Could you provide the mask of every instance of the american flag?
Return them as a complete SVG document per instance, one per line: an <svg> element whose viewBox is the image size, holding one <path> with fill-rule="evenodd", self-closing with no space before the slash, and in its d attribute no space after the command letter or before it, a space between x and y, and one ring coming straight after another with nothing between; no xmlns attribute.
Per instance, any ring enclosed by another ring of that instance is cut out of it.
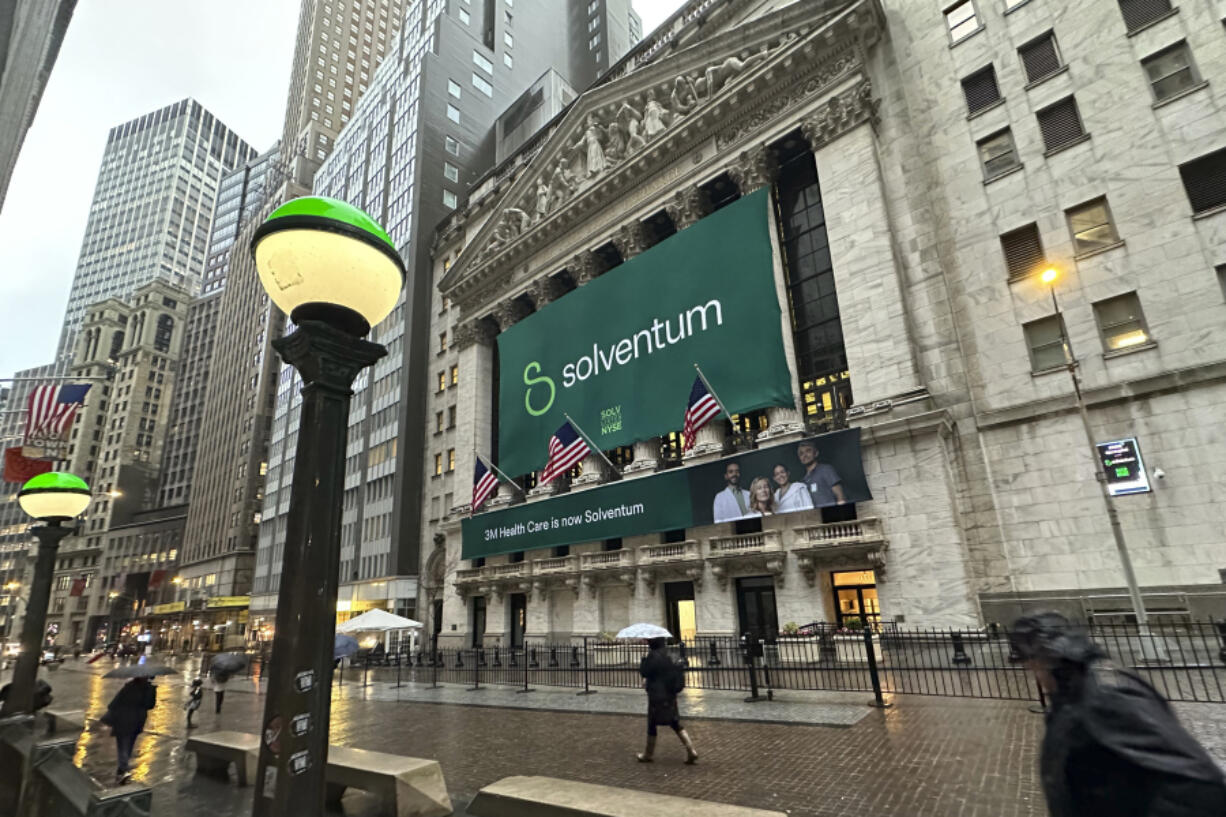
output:
<svg viewBox="0 0 1226 817"><path fill-rule="evenodd" d="M684 419L683 434L684 440L683 451L687 452L693 448L696 442L697 432L720 413L721 408L718 402L709 390L701 376L697 376L692 387Z"/></svg>
<svg viewBox="0 0 1226 817"><path fill-rule="evenodd" d="M49 439L66 440L77 411L83 403L90 388L90 384L67 384L65 385L44 385L36 387L29 396L26 432L26 441L31 443Z"/></svg>
<svg viewBox="0 0 1226 817"><path fill-rule="evenodd" d="M479 455L476 459L472 501L472 513L476 513L497 487L499 481L492 470L486 466Z"/></svg>
<svg viewBox="0 0 1226 817"><path fill-rule="evenodd" d="M546 484L572 468L590 453L590 448L583 436L579 434L568 420L554 433L549 442L549 458L541 477L540 484Z"/></svg>

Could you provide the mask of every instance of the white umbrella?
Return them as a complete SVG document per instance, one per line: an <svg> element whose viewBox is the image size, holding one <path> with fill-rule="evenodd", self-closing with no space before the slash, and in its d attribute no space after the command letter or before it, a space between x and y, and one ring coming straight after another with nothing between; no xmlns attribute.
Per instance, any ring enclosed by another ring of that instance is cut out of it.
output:
<svg viewBox="0 0 1226 817"><path fill-rule="evenodd" d="M336 631L340 633L375 632L385 632L409 629L419 629L423 627L422 623L411 619L395 615L381 609L373 609L337 626Z"/></svg>
<svg viewBox="0 0 1226 817"><path fill-rule="evenodd" d="M650 623L637 623L623 629L615 636L619 639L639 639L668 638L672 637L671 633L666 629Z"/></svg>

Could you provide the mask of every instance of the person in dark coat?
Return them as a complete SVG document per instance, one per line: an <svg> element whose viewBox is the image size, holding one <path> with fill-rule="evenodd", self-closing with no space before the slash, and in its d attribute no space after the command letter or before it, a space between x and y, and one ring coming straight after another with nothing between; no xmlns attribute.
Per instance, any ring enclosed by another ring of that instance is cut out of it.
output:
<svg viewBox="0 0 1226 817"><path fill-rule="evenodd" d="M1226 775L1183 727L1160 694L1141 677L1110 662L1104 652L1057 613L1047 613L1019 619L1013 626L1012 644L1050 699L1040 761L1041 780L1052 817L1220 817L1226 814Z"/></svg>
<svg viewBox="0 0 1226 817"><path fill-rule="evenodd" d="M110 702L101 722L111 727L117 746L117 785L124 783L130 778L130 762L137 738L144 727L148 713L156 704L156 687L149 678L137 677L127 682Z"/></svg>
<svg viewBox="0 0 1226 817"><path fill-rule="evenodd" d="M202 704L203 692L203 683L201 678L194 678L189 691L188 699L183 706L187 714L186 721L186 729L192 729L197 727L192 721L193 716L195 711L199 709Z"/></svg>
<svg viewBox="0 0 1226 817"><path fill-rule="evenodd" d="M676 697L684 687L684 674L682 668L673 661L666 651L666 638L654 638L649 641L650 652L641 660L640 671L648 698L647 740L645 751L636 755L640 762L652 762L656 743L658 725L667 725L677 734L687 752L686 764L692 764L697 761L698 755L688 734L680 723Z"/></svg>

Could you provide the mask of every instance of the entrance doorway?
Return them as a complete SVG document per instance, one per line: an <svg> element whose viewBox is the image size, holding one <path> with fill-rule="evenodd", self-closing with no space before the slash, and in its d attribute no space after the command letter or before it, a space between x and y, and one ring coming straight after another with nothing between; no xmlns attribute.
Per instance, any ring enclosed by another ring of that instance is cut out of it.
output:
<svg viewBox="0 0 1226 817"><path fill-rule="evenodd" d="M741 633L759 639L773 639L777 637L778 627L774 585L774 578L770 576L741 578L736 580L738 612Z"/></svg>
<svg viewBox="0 0 1226 817"><path fill-rule="evenodd" d="M475 596L472 601L472 637L471 646L475 648L483 646L484 636L486 629L486 599L482 596Z"/></svg>
<svg viewBox="0 0 1226 817"><path fill-rule="evenodd" d="M832 588L834 593L836 621L839 627L861 628L866 625L877 631L880 627L880 610L874 571L870 570L855 571L831 572Z"/></svg>
<svg viewBox="0 0 1226 817"><path fill-rule="evenodd" d="M664 595L666 607L667 629L682 641L692 642L696 635L696 619L693 583L689 581L664 583Z"/></svg>
<svg viewBox="0 0 1226 817"><path fill-rule="evenodd" d="M526 594L511 594L509 606L510 626L510 647L514 649L522 648L524 644L524 637L526 626L526 616L527 598Z"/></svg>

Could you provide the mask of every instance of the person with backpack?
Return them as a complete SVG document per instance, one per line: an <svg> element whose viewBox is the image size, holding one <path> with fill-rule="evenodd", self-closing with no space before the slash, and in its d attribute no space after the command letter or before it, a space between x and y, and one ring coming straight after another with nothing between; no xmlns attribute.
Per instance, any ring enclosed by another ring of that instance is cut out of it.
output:
<svg viewBox="0 0 1226 817"><path fill-rule="evenodd" d="M657 726L666 724L677 734L687 753L686 764L694 764L699 757L691 739L680 723L676 697L684 688L685 681L684 670L667 654L665 637L649 639L649 653L641 660L640 671L648 698L648 712L647 739L645 751L636 755L639 762L652 762L657 738Z"/></svg>

